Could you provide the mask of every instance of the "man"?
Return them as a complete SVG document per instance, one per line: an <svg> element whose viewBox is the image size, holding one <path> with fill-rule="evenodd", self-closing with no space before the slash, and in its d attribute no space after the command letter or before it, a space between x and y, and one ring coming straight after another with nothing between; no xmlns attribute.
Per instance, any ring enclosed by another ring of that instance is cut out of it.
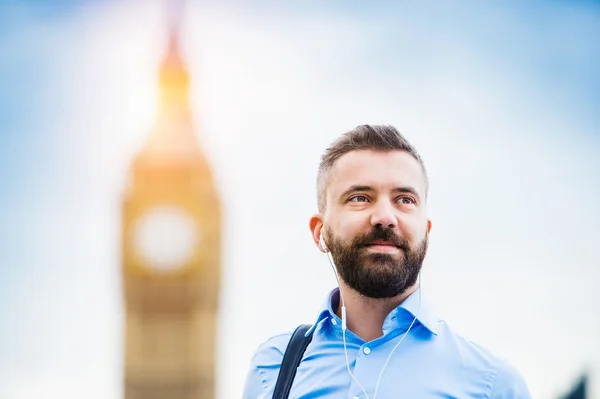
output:
<svg viewBox="0 0 600 399"><path fill-rule="evenodd" d="M309 225L315 245L333 260L340 285L330 293L316 321L305 335L312 338L296 371L289 398L358 398L362 399L393 398L423 399L432 398L455 398L530 399L528 389L520 374L510 364L454 332L445 321L438 319L422 299L418 276L427 250L431 221L427 219L426 204L428 180L423 162L414 147L393 127L364 125L344 134L328 149L322 158L317 179L319 213L311 217ZM272 398L283 357L291 337L289 333L272 337L260 346L253 357L244 392L244 399L263 399Z"/></svg>

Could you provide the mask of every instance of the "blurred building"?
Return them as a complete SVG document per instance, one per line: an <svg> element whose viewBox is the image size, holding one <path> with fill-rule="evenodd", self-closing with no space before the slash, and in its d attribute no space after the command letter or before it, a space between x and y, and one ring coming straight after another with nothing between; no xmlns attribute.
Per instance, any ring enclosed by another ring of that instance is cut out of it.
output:
<svg viewBox="0 0 600 399"><path fill-rule="evenodd" d="M133 158L129 181L124 193L122 219L122 273L126 311L124 367L124 398L129 399L214 399L215 369L215 350L218 292L220 284L221 210L210 168L196 139L189 99L189 76L181 57L178 36L181 7L171 9L168 46L159 73L159 103L156 124L139 153Z"/></svg>
<svg viewBox="0 0 600 399"><path fill-rule="evenodd" d="M561 397L560 399L588 399L587 392L587 386L588 380L587 375L583 375L576 383L572 389L569 393Z"/></svg>

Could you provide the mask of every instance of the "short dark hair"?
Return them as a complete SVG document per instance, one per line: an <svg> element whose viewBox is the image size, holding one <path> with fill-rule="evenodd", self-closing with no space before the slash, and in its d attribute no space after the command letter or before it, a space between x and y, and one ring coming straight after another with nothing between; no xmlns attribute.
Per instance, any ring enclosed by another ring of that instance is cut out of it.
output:
<svg viewBox="0 0 600 399"><path fill-rule="evenodd" d="M388 125L361 125L352 130L345 133L335 140L325 152L322 156L318 172L317 181L318 207L320 212L324 211L326 204L326 197L325 193L335 162L343 155L349 152L357 150L370 150L386 152L398 150L407 152L418 161L422 168L426 184L426 191L428 187L428 178L424 163L417 151L395 127Z"/></svg>

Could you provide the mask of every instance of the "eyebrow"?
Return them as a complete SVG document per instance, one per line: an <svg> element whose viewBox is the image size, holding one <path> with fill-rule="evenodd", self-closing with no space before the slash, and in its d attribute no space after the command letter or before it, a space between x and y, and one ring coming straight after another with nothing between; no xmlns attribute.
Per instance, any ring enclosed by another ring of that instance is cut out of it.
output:
<svg viewBox="0 0 600 399"><path fill-rule="evenodd" d="M341 194L340 198L343 198L355 192L366 192L375 191L373 187L364 185L353 185L348 189ZM416 197L420 203L420 197L417 191L413 187L407 186L403 186L401 187L395 187L392 191L396 193L404 193L411 194Z"/></svg>

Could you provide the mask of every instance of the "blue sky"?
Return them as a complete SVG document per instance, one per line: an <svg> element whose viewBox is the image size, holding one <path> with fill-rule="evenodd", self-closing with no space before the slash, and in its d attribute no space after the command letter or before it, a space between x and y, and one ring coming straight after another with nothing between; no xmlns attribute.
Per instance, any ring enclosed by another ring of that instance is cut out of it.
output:
<svg viewBox="0 0 600 399"><path fill-rule="evenodd" d="M220 345L220 398L238 398L250 353L268 336L310 320L335 280L308 240L307 219L314 210L314 175L321 150L341 132L361 123L394 123L421 150L432 176L431 214L434 221L434 234L423 285L451 324L485 345L511 358L524 374L537 397L550 399L565 390L587 363L600 381L600 324L592 317L599 300L596 245L600 236L600 164L600 116L600 5L596 2L465 2L453 7L439 3L337 2L192 2L185 26L185 50L193 79L199 136L215 168L227 215L222 314L223 341ZM98 398L120 396L120 345L121 323L118 252L119 199L130 156L152 126L154 72L162 50L162 21L158 2L34 2L0 1L0 181L4 186L0 200L0 396L14 399L45 393L51 397L79 397L93 387ZM305 302L279 300L291 292L305 298ZM267 251L262 244L267 237L274 242ZM282 283L289 280L300 282L297 288ZM256 185L273 189L256 191Z"/></svg>

